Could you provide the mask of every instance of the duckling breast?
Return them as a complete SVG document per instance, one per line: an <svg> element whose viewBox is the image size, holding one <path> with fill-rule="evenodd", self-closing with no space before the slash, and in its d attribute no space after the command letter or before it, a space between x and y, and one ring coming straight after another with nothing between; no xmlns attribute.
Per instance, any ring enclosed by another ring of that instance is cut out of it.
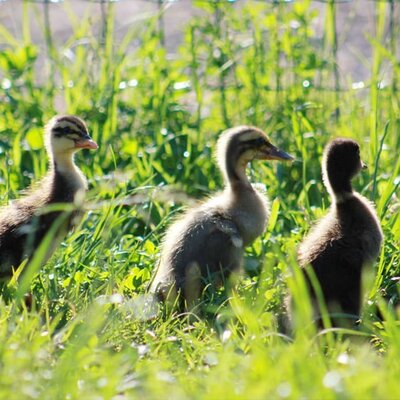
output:
<svg viewBox="0 0 400 400"><path fill-rule="evenodd" d="M231 215L232 220L236 223L243 239L244 246L251 244L255 239L264 233L268 221L270 209L269 203L266 197L261 193L253 188L246 193L242 193L233 197L231 202L227 207L227 213Z"/></svg>

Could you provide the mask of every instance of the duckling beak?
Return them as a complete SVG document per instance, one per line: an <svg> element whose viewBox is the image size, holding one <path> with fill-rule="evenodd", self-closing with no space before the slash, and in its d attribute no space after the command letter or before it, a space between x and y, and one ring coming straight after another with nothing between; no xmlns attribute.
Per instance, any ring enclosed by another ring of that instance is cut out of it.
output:
<svg viewBox="0 0 400 400"><path fill-rule="evenodd" d="M75 148L80 149L98 149L98 146L96 142L92 140L89 136L86 137L80 140L75 141Z"/></svg>
<svg viewBox="0 0 400 400"><path fill-rule="evenodd" d="M362 169L367 169L368 167L368 165L363 162L361 162Z"/></svg>
<svg viewBox="0 0 400 400"><path fill-rule="evenodd" d="M287 153L273 146L268 148L268 150L265 154L265 159L273 160L290 161L294 161L295 158Z"/></svg>

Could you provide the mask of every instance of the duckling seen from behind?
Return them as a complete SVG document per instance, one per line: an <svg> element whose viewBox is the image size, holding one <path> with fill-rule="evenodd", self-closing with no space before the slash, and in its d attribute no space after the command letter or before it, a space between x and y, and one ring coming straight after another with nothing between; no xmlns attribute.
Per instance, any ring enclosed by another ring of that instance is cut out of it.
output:
<svg viewBox="0 0 400 400"><path fill-rule="evenodd" d="M250 183L246 174L246 166L253 160L294 160L291 156L272 145L264 132L257 128L249 126L241 126L226 130L217 141L217 160L224 177L225 189L204 203L188 211L168 229L163 245L158 268L149 290L157 295L160 299L170 304L175 302L180 294L186 302L186 307L191 310L199 299L207 283L217 286L229 278L232 272L236 271L241 267L244 248L262 234L265 229L269 213L268 201Z"/></svg>
<svg viewBox="0 0 400 400"><path fill-rule="evenodd" d="M306 271L312 269L318 281L329 313L344 313L356 320L360 314L361 290L361 275L363 267L373 263L379 255L383 236L378 218L371 202L352 189L351 180L365 167L360 157L360 149L358 143L350 139L337 138L332 141L325 147L322 166L324 183L332 199L332 204L327 215L319 221L300 245L298 254L298 258L310 290L316 315L320 315L315 294ZM333 320L334 326L343 324Z"/></svg>

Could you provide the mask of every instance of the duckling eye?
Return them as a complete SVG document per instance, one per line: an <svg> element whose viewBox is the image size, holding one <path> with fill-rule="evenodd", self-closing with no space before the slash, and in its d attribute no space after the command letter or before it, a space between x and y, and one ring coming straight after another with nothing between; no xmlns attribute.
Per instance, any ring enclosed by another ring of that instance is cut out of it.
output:
<svg viewBox="0 0 400 400"><path fill-rule="evenodd" d="M265 139L260 137L260 138L253 139L248 141L247 143L251 146L258 147L260 147L267 144L267 143Z"/></svg>
<svg viewBox="0 0 400 400"><path fill-rule="evenodd" d="M65 134L69 136L79 136L79 133L72 129L73 128L67 127L65 128L64 129L64 134Z"/></svg>
<svg viewBox="0 0 400 400"><path fill-rule="evenodd" d="M262 145L266 145L267 143L265 139L263 138L258 138L257 140L256 138L257 144L257 145L262 146Z"/></svg>
<svg viewBox="0 0 400 400"><path fill-rule="evenodd" d="M81 137L81 135L72 130L66 135L67 137L68 138L72 140L79 140Z"/></svg>
<svg viewBox="0 0 400 400"><path fill-rule="evenodd" d="M63 127L65 128L57 127L53 129L55 136L59 137L64 136L75 136L79 137L79 133L69 127Z"/></svg>

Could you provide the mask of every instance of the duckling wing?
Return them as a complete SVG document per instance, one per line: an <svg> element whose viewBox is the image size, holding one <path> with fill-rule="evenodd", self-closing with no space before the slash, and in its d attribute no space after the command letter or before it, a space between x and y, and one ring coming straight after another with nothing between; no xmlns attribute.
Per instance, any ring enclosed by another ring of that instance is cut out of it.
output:
<svg viewBox="0 0 400 400"><path fill-rule="evenodd" d="M25 258L29 258L38 246L45 235L56 218L56 213L39 216L35 214L38 207L32 206L26 202L16 202L2 211L0 218L0 276L6 277L12 274L12 267L17 267ZM49 256L53 251L55 246L53 243L57 244L59 239L55 238L52 242L52 247L48 249Z"/></svg>
<svg viewBox="0 0 400 400"><path fill-rule="evenodd" d="M243 250L243 241L236 225L230 220L218 215L207 215L195 224L186 232L182 241L175 249L175 253L171 259L170 267L175 285L173 285L177 290L181 290L187 305L190 309L201 296L202 291L209 283L214 287L220 287L229 277L232 272L240 268Z"/></svg>
<svg viewBox="0 0 400 400"><path fill-rule="evenodd" d="M24 230L28 219L29 223L29 216L19 212L18 208L11 206L2 210L0 217L0 277L6 277L12 274L12 266L17 267L21 263L24 258L24 245L26 241L27 234Z"/></svg>
<svg viewBox="0 0 400 400"><path fill-rule="evenodd" d="M204 221L199 235L197 244L188 249L184 263L179 267L184 267L183 281L178 282L178 286L183 288L184 297L189 307L197 302L201 295L203 289L210 283L214 288L223 285L230 276L232 272L239 269L242 261L243 247L243 241L237 227L232 221L221 216L214 216L208 220Z"/></svg>
<svg viewBox="0 0 400 400"><path fill-rule="evenodd" d="M191 214L171 226L166 235L159 265L149 288L150 292L156 293L158 299L165 301L171 304L175 304L178 292L182 294L188 305L194 304L201 295L201 293L207 282L218 285L222 283L224 278L228 276L230 272L239 268L241 264L243 249L243 242L236 224L229 219L217 212L206 212L200 211Z"/></svg>
<svg viewBox="0 0 400 400"><path fill-rule="evenodd" d="M197 271L196 273L203 280L208 280L210 275L228 276L230 272L240 268L243 251L243 241L237 226L234 222L219 213L200 213L191 216L190 220L182 221L167 233L161 258L161 262L152 286L163 281L174 280L178 288L184 287L187 274L191 271Z"/></svg>
<svg viewBox="0 0 400 400"><path fill-rule="evenodd" d="M221 236L219 240L222 240L223 242L230 241L232 246L239 248L243 248L243 240L241 236L238 228L234 222L228 219L222 218L217 218L215 221L215 226L216 230L220 232ZM228 245L228 242L223 244Z"/></svg>

